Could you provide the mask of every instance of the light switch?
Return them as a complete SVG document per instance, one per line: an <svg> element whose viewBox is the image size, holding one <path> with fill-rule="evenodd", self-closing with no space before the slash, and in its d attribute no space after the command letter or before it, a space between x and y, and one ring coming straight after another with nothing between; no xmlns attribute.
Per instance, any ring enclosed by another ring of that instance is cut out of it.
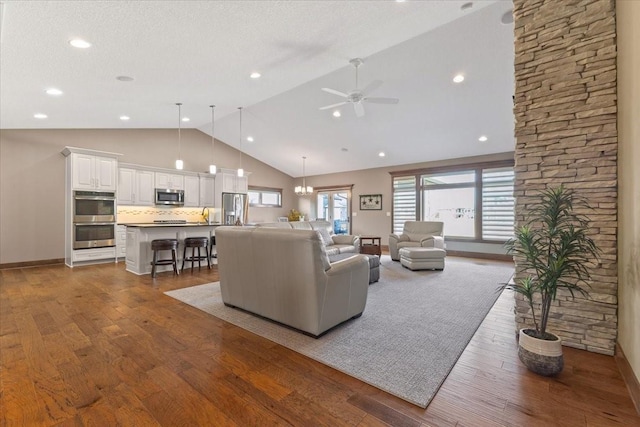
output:
<svg viewBox="0 0 640 427"><path fill-rule="evenodd" d="M391 212L386 212L386 216L390 217L391 216Z"/></svg>

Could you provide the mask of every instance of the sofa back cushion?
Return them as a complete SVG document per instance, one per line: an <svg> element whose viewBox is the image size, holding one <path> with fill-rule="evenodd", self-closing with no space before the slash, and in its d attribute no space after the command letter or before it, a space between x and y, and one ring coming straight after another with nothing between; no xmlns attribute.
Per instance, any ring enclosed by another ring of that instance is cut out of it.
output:
<svg viewBox="0 0 640 427"><path fill-rule="evenodd" d="M411 240L420 240L419 236L425 237L430 236L443 236L443 222L433 221L405 221L403 233L410 236Z"/></svg>

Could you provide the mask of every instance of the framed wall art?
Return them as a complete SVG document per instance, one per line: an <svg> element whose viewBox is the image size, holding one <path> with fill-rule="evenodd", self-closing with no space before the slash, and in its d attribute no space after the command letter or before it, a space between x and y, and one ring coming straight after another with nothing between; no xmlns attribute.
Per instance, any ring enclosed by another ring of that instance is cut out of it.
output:
<svg viewBox="0 0 640 427"><path fill-rule="evenodd" d="M360 195L360 210L382 210L382 194L372 194L370 195Z"/></svg>

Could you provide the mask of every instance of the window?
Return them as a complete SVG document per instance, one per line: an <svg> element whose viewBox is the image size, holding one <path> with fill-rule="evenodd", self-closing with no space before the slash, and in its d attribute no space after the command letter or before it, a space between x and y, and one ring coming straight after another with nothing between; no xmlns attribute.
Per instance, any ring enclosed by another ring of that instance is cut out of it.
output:
<svg viewBox="0 0 640 427"><path fill-rule="evenodd" d="M282 189L267 188L255 187L250 187L248 193L249 206L254 207L282 207Z"/></svg>
<svg viewBox="0 0 640 427"><path fill-rule="evenodd" d="M395 177L393 180L393 233L402 233L404 222L410 220L416 220L416 180L415 176L410 176L406 177Z"/></svg>
<svg viewBox="0 0 640 427"><path fill-rule="evenodd" d="M440 221L444 222L444 233L447 238L480 241L503 242L512 237L515 220L514 210L515 202L513 195L514 185L514 177L513 162L495 162L481 164L412 171L409 177L406 172L393 173L393 233L402 233L404 222L409 220Z"/></svg>
<svg viewBox="0 0 640 427"><path fill-rule="evenodd" d="M508 167L504 168L484 169L482 173L482 238L486 240L494 240L503 241L511 238L513 234L515 218L514 216L515 200L513 196L514 180L514 173L513 168Z"/></svg>
<svg viewBox="0 0 640 427"><path fill-rule="evenodd" d="M475 170L467 171L422 175L422 221L442 221L447 236L474 238L475 234L474 222L475 214Z"/></svg>

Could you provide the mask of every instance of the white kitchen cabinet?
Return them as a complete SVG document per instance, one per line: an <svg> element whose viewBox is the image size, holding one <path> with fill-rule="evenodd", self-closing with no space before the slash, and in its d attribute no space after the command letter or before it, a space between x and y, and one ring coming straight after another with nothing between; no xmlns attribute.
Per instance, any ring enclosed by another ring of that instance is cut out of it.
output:
<svg viewBox="0 0 640 427"><path fill-rule="evenodd" d="M116 262L118 258L126 258L126 239L127 235L126 234L127 230L125 225L116 225Z"/></svg>
<svg viewBox="0 0 640 427"><path fill-rule="evenodd" d="M167 189L176 190L184 190L184 176L179 174L175 174L164 172L155 172L155 188Z"/></svg>
<svg viewBox="0 0 640 427"><path fill-rule="evenodd" d="M72 189L77 190L116 191L117 173L117 158L105 157L82 153L71 153L71 161Z"/></svg>
<svg viewBox="0 0 640 427"><path fill-rule="evenodd" d="M198 176L185 175L184 178L184 207L199 207L200 187L200 180Z"/></svg>
<svg viewBox="0 0 640 427"><path fill-rule="evenodd" d="M136 170L136 188L135 199L137 205L151 206L155 204L155 197L154 193L155 189L154 185L155 177L155 172L144 170Z"/></svg>
<svg viewBox="0 0 640 427"><path fill-rule="evenodd" d="M222 169L216 176L215 184L216 192L217 194L226 193L248 193L248 174L246 171L244 177L237 177L237 170Z"/></svg>
<svg viewBox="0 0 640 427"><path fill-rule="evenodd" d="M154 172L129 168L119 168L119 176L117 198L118 204L123 205L135 205L150 206L154 205Z"/></svg>
<svg viewBox="0 0 640 427"><path fill-rule="evenodd" d="M200 176L200 198L200 206L205 207L214 207L215 187L215 178L211 177Z"/></svg>

